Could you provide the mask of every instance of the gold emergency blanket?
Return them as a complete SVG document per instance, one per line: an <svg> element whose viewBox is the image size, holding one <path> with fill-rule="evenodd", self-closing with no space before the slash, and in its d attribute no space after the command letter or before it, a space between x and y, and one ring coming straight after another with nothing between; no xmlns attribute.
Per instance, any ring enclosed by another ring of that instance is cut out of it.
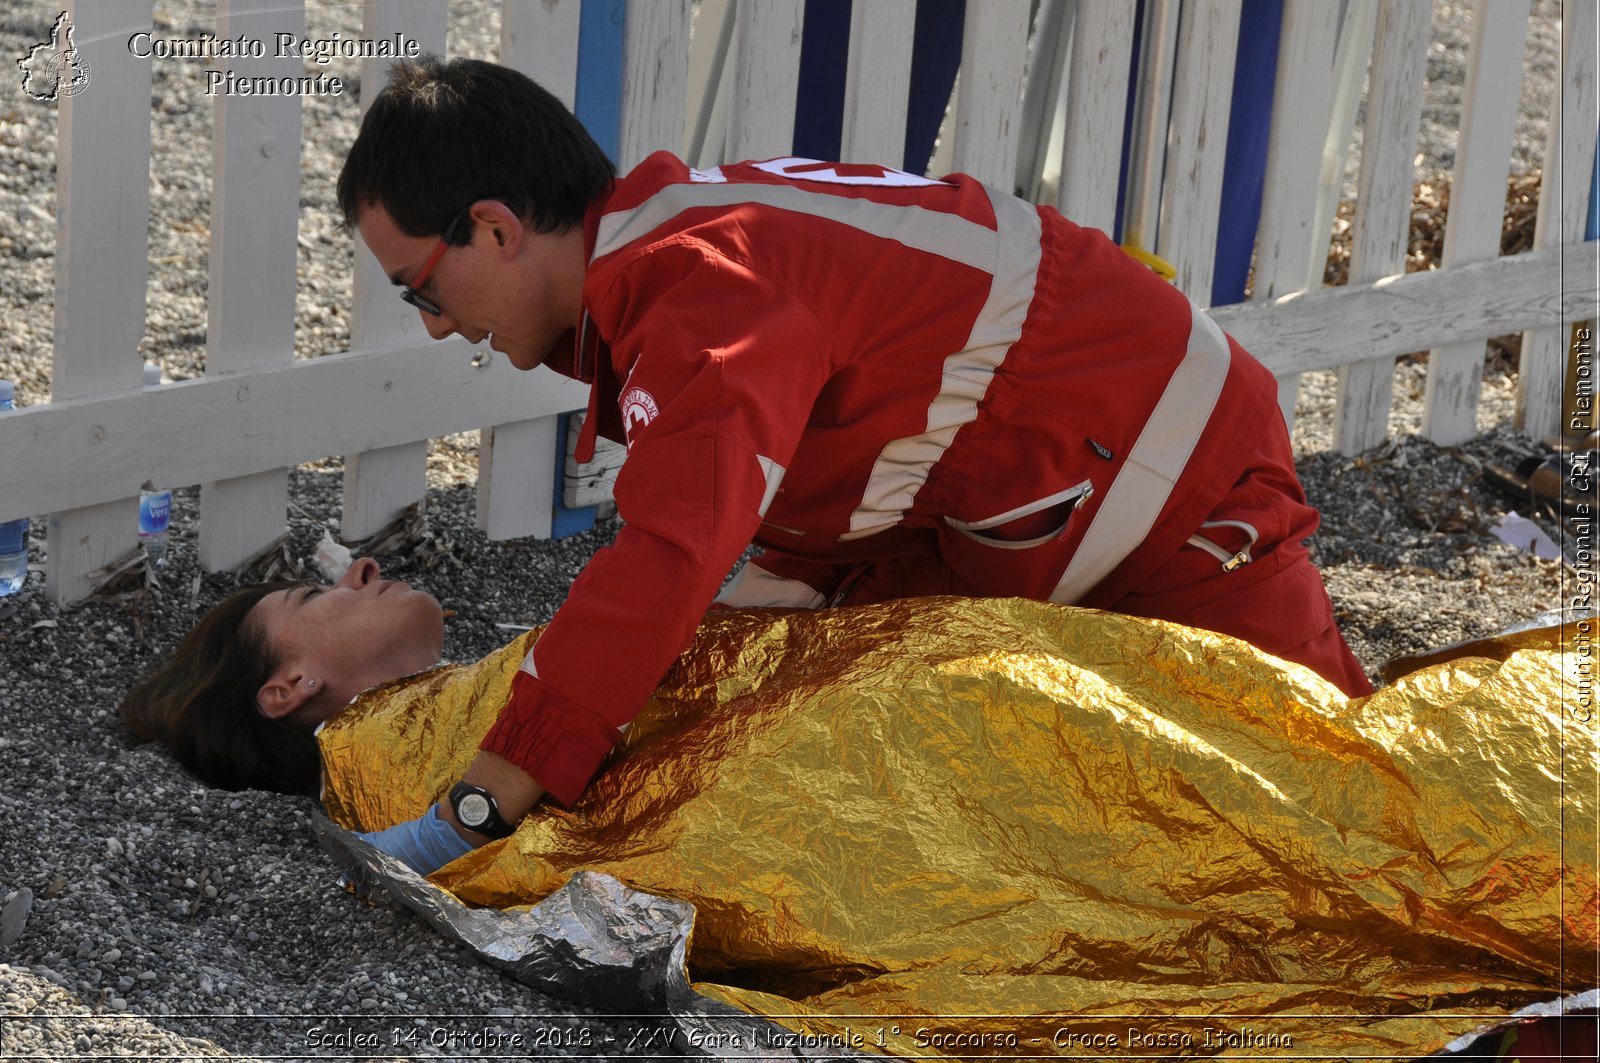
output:
<svg viewBox="0 0 1600 1063"><path fill-rule="evenodd" d="M1596 732L1571 672L1576 625L1526 634L1494 657L1464 656L1422 669L1363 699L1349 700L1318 676L1225 637L1158 622L1018 600L926 599L811 613L752 611L712 614L626 736L626 746L571 811L546 806L515 833L441 869L431 880L474 907L534 903L586 868L697 908L689 961L697 990L801 1030L903 1055L1423 1054L1520 1006L1592 985L1596 944ZM329 817L348 828L377 829L421 814L460 776L505 698L532 634L476 665L444 668L371 692L321 731Z"/></svg>

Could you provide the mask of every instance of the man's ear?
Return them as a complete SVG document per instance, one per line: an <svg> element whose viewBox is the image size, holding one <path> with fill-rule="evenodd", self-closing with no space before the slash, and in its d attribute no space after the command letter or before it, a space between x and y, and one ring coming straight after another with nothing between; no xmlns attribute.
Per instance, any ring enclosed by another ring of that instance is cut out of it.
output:
<svg viewBox="0 0 1600 1063"><path fill-rule="evenodd" d="M284 720L315 696L319 688L298 669L280 668L258 691L256 701L258 712L269 719Z"/></svg>
<svg viewBox="0 0 1600 1063"><path fill-rule="evenodd" d="M470 215L475 223L485 226L502 254L508 257L515 257L525 235L523 223L509 207L497 200L485 199L473 204Z"/></svg>

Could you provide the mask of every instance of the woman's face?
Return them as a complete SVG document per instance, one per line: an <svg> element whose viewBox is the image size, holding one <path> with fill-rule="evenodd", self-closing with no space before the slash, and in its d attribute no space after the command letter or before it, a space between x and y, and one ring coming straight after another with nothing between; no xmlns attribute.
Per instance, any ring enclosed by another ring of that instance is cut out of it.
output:
<svg viewBox="0 0 1600 1063"><path fill-rule="evenodd" d="M402 582L381 579L377 561L362 557L332 587L311 585L268 594L251 609L250 617L279 666L257 696L262 713L308 730L344 708L357 693L381 683L437 665L442 654L443 616L437 599Z"/></svg>

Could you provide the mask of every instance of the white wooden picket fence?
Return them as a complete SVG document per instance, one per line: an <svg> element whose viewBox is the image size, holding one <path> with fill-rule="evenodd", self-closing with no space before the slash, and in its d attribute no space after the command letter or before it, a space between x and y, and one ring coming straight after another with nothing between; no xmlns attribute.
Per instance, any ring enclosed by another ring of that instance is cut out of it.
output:
<svg viewBox="0 0 1600 1063"><path fill-rule="evenodd" d="M128 57L127 37L152 23L149 2L79 0L69 6L93 88L60 102L57 286L53 401L0 419L0 520L50 513L47 588L58 602L86 594L89 573L133 547L139 484L201 484L200 559L210 570L236 566L283 530L289 465L344 455L344 536L368 535L423 494L427 439L482 427L478 520L492 538L549 534L557 414L584 406L583 389L544 370L519 374L498 357L474 365L464 341L432 342L363 249L356 252L352 351L296 364L292 358L300 121L298 97L217 97L206 376L145 391L135 351L144 329L150 64ZM1524 331L1517 409L1535 435L1558 427L1569 324L1597 316L1597 245L1582 240L1597 128L1594 0L1567 0L1559 104L1552 118L1534 250L1501 258L1497 244L1530 0L1478 0L1442 269L1403 276L1430 11L1429 0L1351 0L1365 32L1342 35L1370 58L1370 84L1349 286L1320 287L1329 227L1323 152L1335 106L1339 5L1325 0L1287 0L1252 303L1215 309L1215 318L1279 375L1290 411L1299 373L1339 368L1338 447L1353 453L1385 439L1395 356L1430 348L1424 432L1444 444L1471 437L1486 338ZM959 86L936 167L966 171L1002 188L1023 187L1085 226L1113 227L1135 7L1127 0L1042 0L1031 54L1028 0L968 0ZM690 0L629 0L626 12L619 167L666 146L712 161L788 154L792 143L804 0L703 0L691 69ZM1143 163L1146 184L1159 183L1160 228L1153 251L1177 267L1176 284L1203 302L1211 286L1239 10L1236 0L1182 0L1169 108L1152 107L1144 143L1165 146L1165 167ZM897 161L902 151L914 0L857 0L853 8L842 156L848 161ZM506 0L499 60L523 69L570 103L576 86L580 0ZM447 9L432 0L381 0L364 5L363 37L403 34L444 52ZM305 25L290 0L219 0L219 36L266 36ZM234 61L240 76L300 76L299 59ZM729 19L725 59L706 31ZM362 86L378 85L382 60L363 64ZM1154 7L1176 14L1179 0L1156 0Z"/></svg>

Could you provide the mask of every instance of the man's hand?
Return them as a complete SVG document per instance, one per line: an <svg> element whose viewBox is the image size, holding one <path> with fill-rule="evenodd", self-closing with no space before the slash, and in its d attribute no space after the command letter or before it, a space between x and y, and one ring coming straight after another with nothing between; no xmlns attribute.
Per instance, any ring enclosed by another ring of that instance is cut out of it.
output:
<svg viewBox="0 0 1600 1063"><path fill-rule="evenodd" d="M381 831L361 834L362 839L405 863L424 877L489 840L486 836L471 831L460 824L448 802L440 802L418 818ZM543 797L545 790L521 769L495 754L480 751L463 780L489 791L494 796L502 817L514 825Z"/></svg>
<svg viewBox="0 0 1600 1063"><path fill-rule="evenodd" d="M363 840L405 863L419 874L425 876L473 849L475 845L459 830L440 817L448 811L443 805L436 805L417 819L401 823L382 831L364 833L360 835Z"/></svg>

